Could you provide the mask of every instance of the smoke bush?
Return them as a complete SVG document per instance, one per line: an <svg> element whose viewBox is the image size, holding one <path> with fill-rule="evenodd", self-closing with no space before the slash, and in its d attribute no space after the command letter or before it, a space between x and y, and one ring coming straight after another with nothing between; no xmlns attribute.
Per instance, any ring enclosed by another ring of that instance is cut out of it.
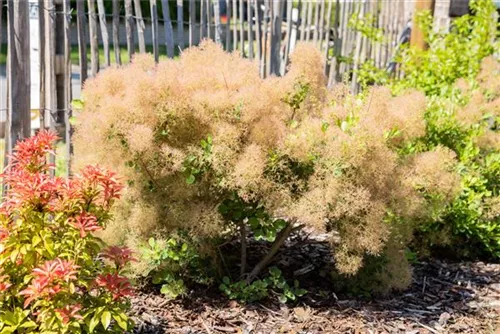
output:
<svg viewBox="0 0 500 334"><path fill-rule="evenodd" d="M452 199L457 180L453 175L456 159L443 147L419 156L403 157L397 152L408 142L424 135L426 130L424 116L426 100L423 94L412 91L395 98L385 88L374 88L363 98L350 96L342 86L326 91L321 55L311 46L299 45L291 58L290 72L283 77L260 78L255 64L236 55L226 53L213 43L207 42L184 52L178 60L163 61L156 65L150 56L137 56L131 66L110 69L87 81L84 92L84 108L80 115L75 137L75 154L78 164L99 163L117 170L128 182L117 211L119 224L111 224L104 238L115 243L124 242L134 247L154 233L168 233L177 229L187 230L197 241L250 230L263 239L278 242L283 233L293 231L286 225L305 224L324 231L337 231L341 242L333 245L338 271L353 275L361 268L366 256L396 255L404 263L404 250L416 226L433 214L432 205L423 193L427 191L437 195L443 204ZM408 267L402 262L401 266L387 266L401 272L404 282L393 285L400 288L409 282ZM379 277L396 277L398 273L386 273L382 270Z"/></svg>

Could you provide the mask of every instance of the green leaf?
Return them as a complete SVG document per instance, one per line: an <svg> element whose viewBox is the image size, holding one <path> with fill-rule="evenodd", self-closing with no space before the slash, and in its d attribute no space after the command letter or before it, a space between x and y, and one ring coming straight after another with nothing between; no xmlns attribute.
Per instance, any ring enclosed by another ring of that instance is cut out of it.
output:
<svg viewBox="0 0 500 334"><path fill-rule="evenodd" d="M89 332L92 333L93 333L94 330L99 323L99 319L98 314L97 312L91 319L88 326L89 326Z"/></svg>
<svg viewBox="0 0 500 334"><path fill-rule="evenodd" d="M117 314L113 314L113 319L115 320L119 327L123 329L123 330L127 330L128 328L127 316L125 314L121 313Z"/></svg>
<svg viewBox="0 0 500 334"><path fill-rule="evenodd" d="M156 243L154 238L150 238L148 241L148 243L153 249Z"/></svg>
<svg viewBox="0 0 500 334"><path fill-rule="evenodd" d="M279 302L283 304L285 304L287 301L287 297L281 294L280 294L278 298Z"/></svg>
<svg viewBox="0 0 500 334"><path fill-rule="evenodd" d="M108 311L104 311L101 316L101 322L105 330L106 329L109 327L111 320L111 313Z"/></svg>
<svg viewBox="0 0 500 334"><path fill-rule="evenodd" d="M73 109L80 110L78 109L83 109L84 105L84 104L83 100L79 99L74 99L73 101L72 99L71 105Z"/></svg>
<svg viewBox="0 0 500 334"><path fill-rule="evenodd" d="M281 276L281 270L278 268L274 266L270 268L269 267L269 272L273 277L277 277Z"/></svg>
<svg viewBox="0 0 500 334"><path fill-rule="evenodd" d="M190 175L186 178L186 183L190 185L195 183L196 179L194 175L192 174Z"/></svg>

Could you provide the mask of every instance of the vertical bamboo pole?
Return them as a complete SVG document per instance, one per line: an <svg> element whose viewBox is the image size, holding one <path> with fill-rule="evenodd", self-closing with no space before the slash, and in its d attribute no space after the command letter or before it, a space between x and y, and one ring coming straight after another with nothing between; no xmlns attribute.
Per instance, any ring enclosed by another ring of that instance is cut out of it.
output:
<svg viewBox="0 0 500 334"><path fill-rule="evenodd" d="M112 7L112 12L113 18L112 22L113 30L112 28L113 36L113 46L115 57L115 62L119 65L121 65L121 56L119 40L119 27L120 23L119 12L119 0L113 0Z"/></svg>
<svg viewBox="0 0 500 334"><path fill-rule="evenodd" d="M85 13L85 5L83 1L77 1L77 20L78 42L79 55L80 75L80 82L82 86L86 79L88 74L87 61L87 40L86 33L87 27ZM43 15L39 15L42 24L44 17ZM45 30L41 27L40 31L41 33ZM45 38L40 40L45 44ZM40 50L41 55L44 50ZM41 61L41 67L43 64Z"/></svg>
<svg viewBox="0 0 500 334"><path fill-rule="evenodd" d="M93 77L96 76L99 70L99 52L98 48L97 25L97 16L95 8L95 0L88 0L89 14L89 26L90 34L91 56L91 74Z"/></svg>
<svg viewBox="0 0 500 334"><path fill-rule="evenodd" d="M159 41L158 24L158 20L157 1L155 0L150 0L151 17L152 33L153 53L155 61L156 62L160 61L159 60Z"/></svg>
<svg viewBox="0 0 500 334"><path fill-rule="evenodd" d="M146 52L145 41L144 33L145 29L145 25L142 12L141 5L141 0L134 0L134 6L136 19L136 23L138 36L139 49L140 53L144 53Z"/></svg>
<svg viewBox="0 0 500 334"><path fill-rule="evenodd" d="M170 59L174 57L174 36L169 7L168 0L162 0L162 11L164 23L165 35L166 36L165 41L166 45L167 55Z"/></svg>
<svg viewBox="0 0 500 334"><path fill-rule="evenodd" d="M125 22L126 32L127 48L129 60L130 62L132 58L135 51L134 28L134 22L133 13L132 0L125 0Z"/></svg>
<svg viewBox="0 0 500 334"><path fill-rule="evenodd" d="M98 13L101 31L104 53L104 57L106 66L109 67L111 63L110 57L109 36L107 28L106 15L104 5L104 1L102 0L97 0L98 9Z"/></svg>

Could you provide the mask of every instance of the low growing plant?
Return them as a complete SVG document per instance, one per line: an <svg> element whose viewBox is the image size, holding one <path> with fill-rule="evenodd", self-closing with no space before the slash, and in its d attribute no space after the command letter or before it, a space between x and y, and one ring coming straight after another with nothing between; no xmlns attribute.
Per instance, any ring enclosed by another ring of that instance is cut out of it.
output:
<svg viewBox="0 0 500 334"><path fill-rule="evenodd" d="M304 296L307 292L306 290L299 287L299 283L296 279L291 287L283 276L280 269L276 267L269 267L269 276L263 279L255 280L249 284L247 281L239 281L232 283L229 277L224 277L223 282L219 285L219 289L229 298L238 300L242 302L249 303L261 300L269 296L270 291L271 292L276 295L280 303L284 304L290 301L295 301L300 297Z"/></svg>
<svg viewBox="0 0 500 334"><path fill-rule="evenodd" d="M151 237L145 246L142 247L142 257L149 265L149 270L143 273L144 277L151 275L153 284L162 286L160 292L169 298L176 298L186 293L186 283L210 284L211 278L207 273L210 271L205 260L198 253L191 243L183 241L179 238L170 238L165 241L159 241Z"/></svg>
<svg viewBox="0 0 500 334"><path fill-rule="evenodd" d="M47 162L47 155L52 154L57 136L50 132L42 131L35 136L17 144L10 164L3 175L3 185L8 189L0 208L0 333L42 333L123 332L132 328L132 323L126 313L133 290L130 282L124 275L127 263L133 259L131 251L125 248L105 246L93 233L105 229L111 218L110 209L114 202L119 199L122 188L114 173L95 166L86 166L80 174L69 180L58 177L51 177L50 172L54 167Z"/></svg>

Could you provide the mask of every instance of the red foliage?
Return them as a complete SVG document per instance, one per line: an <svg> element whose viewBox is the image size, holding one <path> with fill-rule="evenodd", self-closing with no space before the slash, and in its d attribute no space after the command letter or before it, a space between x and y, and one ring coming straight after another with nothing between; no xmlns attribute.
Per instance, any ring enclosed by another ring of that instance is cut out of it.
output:
<svg viewBox="0 0 500 334"><path fill-rule="evenodd" d="M102 252L102 257L110 260L116 264L117 268L123 268L124 266L132 261L137 261L133 256L132 251L126 247L111 246L106 249Z"/></svg>
<svg viewBox="0 0 500 334"><path fill-rule="evenodd" d="M99 287L104 287L112 293L114 301L122 297L131 296L133 295L133 289L128 279L116 273L111 274L109 273L107 274L98 276L95 282Z"/></svg>

